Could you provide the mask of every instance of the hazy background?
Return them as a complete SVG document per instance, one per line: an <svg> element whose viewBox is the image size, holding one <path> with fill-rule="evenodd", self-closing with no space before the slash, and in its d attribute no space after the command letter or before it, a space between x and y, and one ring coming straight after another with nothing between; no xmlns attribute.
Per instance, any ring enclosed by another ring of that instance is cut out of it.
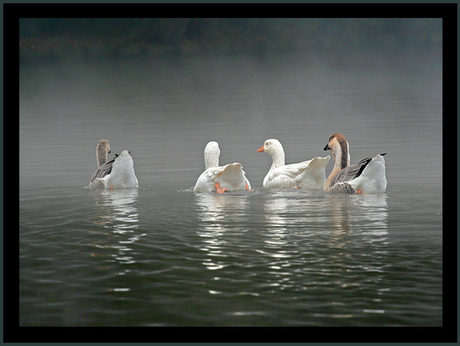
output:
<svg viewBox="0 0 460 346"><path fill-rule="evenodd" d="M442 120L443 105L441 19L221 19L23 19L20 25L20 325L127 326L215 325L330 326L442 326L443 289ZM330 154L323 150L330 134L341 131L350 142L351 162L386 151L387 193L376 196L330 195L317 191L264 189L261 183L271 164L270 155L256 152L267 138L278 138L285 148L287 164ZM220 142L221 164L240 161L254 190L227 194L195 194L191 189L204 169L203 150L209 140ZM140 188L95 192L86 189L96 166L95 147L102 137L111 141L112 154L131 149Z"/></svg>
<svg viewBox="0 0 460 346"><path fill-rule="evenodd" d="M21 19L20 24L21 41L20 105L21 185L26 184L28 174L34 182L40 176L44 183L56 184L56 178L71 177L71 183L86 184L96 166L95 147L100 138L110 139L114 154L126 149L132 150L140 183L170 179L192 186L203 167L203 148L210 139L221 144L221 164L241 161L253 185L261 183L270 163L270 157L256 152L266 138L278 138L285 147L287 164L329 154L322 150L330 134L341 131L350 141L352 162L382 152L388 152L387 174L390 182L425 181L439 180L441 171L442 82L441 45L441 19L231 19Z"/></svg>

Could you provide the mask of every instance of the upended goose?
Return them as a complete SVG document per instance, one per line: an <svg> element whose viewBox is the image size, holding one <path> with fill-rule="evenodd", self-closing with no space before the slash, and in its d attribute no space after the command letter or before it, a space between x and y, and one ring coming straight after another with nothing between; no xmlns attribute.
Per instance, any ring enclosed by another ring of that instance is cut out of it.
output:
<svg viewBox="0 0 460 346"><path fill-rule="evenodd" d="M350 166L349 144L343 135L339 133L335 133L329 137L329 141L323 150L331 150L335 163L332 171L324 185L324 191L333 193L368 194L377 194L386 192L387 181L385 175L385 161L383 157L386 153L379 154L373 157L368 157L361 160L356 164Z"/></svg>
<svg viewBox="0 0 460 346"><path fill-rule="evenodd" d="M325 168L331 156L323 157L317 157L307 161L293 164L285 165L285 155L284 150L280 142L276 139L267 139L262 147L258 149L258 152L265 152L271 155L273 161L270 169L263 181L264 188L286 188L309 189L318 189L323 187L326 180L325 172Z"/></svg>
<svg viewBox="0 0 460 346"><path fill-rule="evenodd" d="M117 189L138 187L138 181L134 171L134 164L132 158L127 150L123 150L120 155L114 154L117 156L108 162L108 153L111 153L109 142L108 140L103 139L98 142L96 151L98 168L94 173L91 178L89 186L90 189Z"/></svg>
<svg viewBox="0 0 460 346"><path fill-rule="evenodd" d="M251 190L251 186L242 169L242 165L239 163L234 163L223 166L219 166L219 162L220 150L217 142L211 140L206 146L204 152L205 166L205 170L199 177L195 185L194 190L196 192L212 192L223 193L226 191Z"/></svg>

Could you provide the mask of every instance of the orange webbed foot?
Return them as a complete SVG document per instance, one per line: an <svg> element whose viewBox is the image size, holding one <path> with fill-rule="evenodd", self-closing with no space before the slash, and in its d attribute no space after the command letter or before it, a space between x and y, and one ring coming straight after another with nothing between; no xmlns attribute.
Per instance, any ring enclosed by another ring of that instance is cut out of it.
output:
<svg viewBox="0 0 460 346"><path fill-rule="evenodd" d="M215 183L216 191L217 193L221 193L222 194L229 189L225 188L221 188L219 184L217 183Z"/></svg>

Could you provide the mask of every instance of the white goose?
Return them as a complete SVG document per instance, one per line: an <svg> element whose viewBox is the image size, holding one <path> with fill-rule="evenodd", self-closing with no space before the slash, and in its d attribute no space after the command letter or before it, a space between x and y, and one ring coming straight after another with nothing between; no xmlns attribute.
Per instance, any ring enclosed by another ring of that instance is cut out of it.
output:
<svg viewBox="0 0 460 346"><path fill-rule="evenodd" d="M242 169L242 165L238 163L229 164L224 166L219 166L219 162L220 150L217 142L211 140L206 146L204 151L205 165L205 170L199 177L195 185L194 190L196 192L212 192L223 193L226 191L247 190L251 190L251 186Z"/></svg>
<svg viewBox="0 0 460 346"><path fill-rule="evenodd" d="M89 186L90 189L117 189L138 187L138 181L134 171L134 164L132 158L127 150L123 150L120 155L114 154L117 156L108 162L108 153L111 153L109 141L104 139L99 141L96 151L98 168L94 173L91 178Z"/></svg>
<svg viewBox="0 0 460 346"><path fill-rule="evenodd" d="M379 194L386 192L387 181L385 175L385 161L383 157L386 153L379 154L374 157L368 157L361 160L356 164L350 166L349 144L342 134L337 133L329 136L329 141L323 150L331 150L335 163L333 169L324 186L324 191L328 192L337 193Z"/></svg>
<svg viewBox="0 0 460 346"><path fill-rule="evenodd" d="M285 165L285 155L284 150L280 142L276 139L267 139L262 147L258 149L258 152L265 152L271 155L273 161L270 169L263 181L264 188L286 188L309 189L318 189L323 187L326 180L325 172L325 168L331 156L323 157L317 157L307 161L293 164Z"/></svg>

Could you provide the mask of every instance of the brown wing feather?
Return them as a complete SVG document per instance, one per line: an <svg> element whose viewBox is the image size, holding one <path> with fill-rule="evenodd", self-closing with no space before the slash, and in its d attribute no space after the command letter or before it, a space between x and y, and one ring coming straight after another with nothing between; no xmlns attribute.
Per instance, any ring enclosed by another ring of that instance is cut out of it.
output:
<svg viewBox="0 0 460 346"><path fill-rule="evenodd" d="M360 160L357 164L349 166L343 169L334 176L329 185L334 188L336 183L338 184L352 180L360 176L363 171L369 163L374 157L368 157ZM381 156L387 155L386 153L382 153ZM343 187L338 187L337 189L345 188ZM344 187L347 189L349 187ZM349 186L351 185L345 184Z"/></svg>
<svg viewBox="0 0 460 346"><path fill-rule="evenodd" d="M345 182L340 182L333 186L329 191L331 193L340 193L355 194L356 192L355 190L349 183Z"/></svg>
<svg viewBox="0 0 460 346"><path fill-rule="evenodd" d="M97 178L102 178L111 173L113 162L114 162L116 158L113 159L101 165L93 174L91 178L90 182L92 182Z"/></svg>
<svg viewBox="0 0 460 346"><path fill-rule="evenodd" d="M347 167L338 172L331 181L330 186L334 186L335 184L352 180L360 176L362 172L367 165L372 159L373 158L369 157L361 160L356 164Z"/></svg>

